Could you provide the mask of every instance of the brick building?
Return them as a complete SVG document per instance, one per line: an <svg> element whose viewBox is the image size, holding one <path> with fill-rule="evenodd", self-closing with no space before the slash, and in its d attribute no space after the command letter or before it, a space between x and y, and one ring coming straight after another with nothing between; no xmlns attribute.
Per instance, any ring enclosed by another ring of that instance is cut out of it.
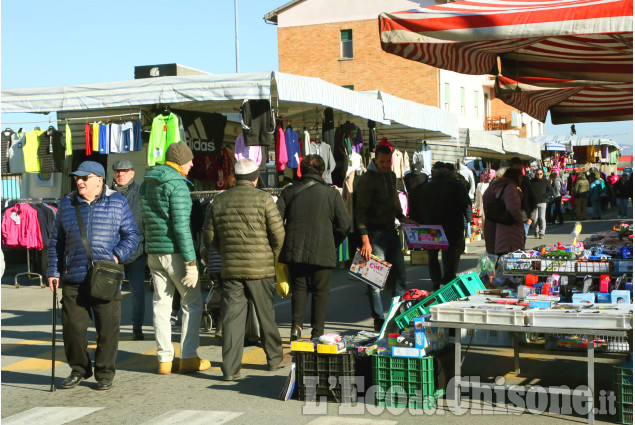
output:
<svg viewBox="0 0 635 425"><path fill-rule="evenodd" d="M519 137L530 137L544 133L544 127L541 123L494 98L493 81L489 76L469 76L439 69L384 52L380 44L378 17L380 12L406 10L433 4L434 0L345 0L293 0L264 16L265 20L278 26L278 46L279 70L283 72L320 78L331 83L358 91L379 90L419 103L436 107L457 115L460 128L480 130L506 130L515 132Z"/></svg>

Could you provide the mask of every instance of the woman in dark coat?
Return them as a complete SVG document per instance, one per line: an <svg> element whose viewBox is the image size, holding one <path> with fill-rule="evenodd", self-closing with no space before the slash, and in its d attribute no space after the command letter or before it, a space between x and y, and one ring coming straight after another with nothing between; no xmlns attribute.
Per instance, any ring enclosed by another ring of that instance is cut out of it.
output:
<svg viewBox="0 0 635 425"><path fill-rule="evenodd" d="M493 181L483 195L483 202L485 206L493 199L499 197L504 200L507 211L514 217L514 221L511 225L506 225L488 220L487 215L485 213L484 228L484 232L486 244L486 251L491 254L501 255L521 249L525 249L525 236L521 206L522 194L520 187L523 176L521 170L509 168L502 177Z"/></svg>

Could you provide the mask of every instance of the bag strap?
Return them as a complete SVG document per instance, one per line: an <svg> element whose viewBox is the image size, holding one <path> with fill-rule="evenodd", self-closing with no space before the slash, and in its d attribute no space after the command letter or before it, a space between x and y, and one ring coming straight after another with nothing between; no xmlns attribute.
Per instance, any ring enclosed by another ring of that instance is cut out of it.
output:
<svg viewBox="0 0 635 425"><path fill-rule="evenodd" d="M497 197L495 198L497 199L501 199L501 198L504 193L505 189L508 184L505 184L502 189L499 193Z"/></svg>
<svg viewBox="0 0 635 425"><path fill-rule="evenodd" d="M92 265L93 261L91 249L87 239L87 236L83 221L83 219L78 205L76 203L75 209L82 241L88 258L89 264Z"/></svg>
<svg viewBox="0 0 635 425"><path fill-rule="evenodd" d="M286 218L288 214L289 208L292 203L302 191L303 191L318 183L318 181L314 180L310 180L295 191L287 203L286 202L284 218L286 219Z"/></svg>

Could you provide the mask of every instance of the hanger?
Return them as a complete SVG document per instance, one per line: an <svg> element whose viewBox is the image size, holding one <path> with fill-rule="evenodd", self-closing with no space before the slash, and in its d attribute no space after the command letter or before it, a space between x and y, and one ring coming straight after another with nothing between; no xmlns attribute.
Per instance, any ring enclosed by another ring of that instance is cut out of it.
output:
<svg viewBox="0 0 635 425"><path fill-rule="evenodd" d="M38 131L41 130L39 126L35 126L34 129L34 130Z"/></svg>
<svg viewBox="0 0 635 425"><path fill-rule="evenodd" d="M168 106L165 106L164 111L163 109L162 115L167 117L167 115L168 117L171 113Z"/></svg>

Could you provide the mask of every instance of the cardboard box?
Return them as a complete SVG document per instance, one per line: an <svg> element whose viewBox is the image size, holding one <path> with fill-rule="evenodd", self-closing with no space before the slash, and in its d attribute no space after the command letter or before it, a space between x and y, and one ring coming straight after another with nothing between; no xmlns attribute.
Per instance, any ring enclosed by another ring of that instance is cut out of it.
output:
<svg viewBox="0 0 635 425"><path fill-rule="evenodd" d="M291 350L293 351L310 352L314 352L315 350L315 343L311 340L297 340L291 342Z"/></svg>
<svg viewBox="0 0 635 425"><path fill-rule="evenodd" d="M414 225L404 224L402 227L406 240L407 245L409 249L421 249L444 250L448 248L449 246L447 238L443 230L442 226L426 225Z"/></svg>
<svg viewBox="0 0 635 425"><path fill-rule="evenodd" d="M425 336L425 332L415 332L415 347L417 348L421 348L425 349L428 346L426 337Z"/></svg>
<svg viewBox="0 0 635 425"><path fill-rule="evenodd" d="M424 250L411 250L410 253L410 259L411 265L427 265L429 260L428 257L428 251Z"/></svg>
<svg viewBox="0 0 635 425"><path fill-rule="evenodd" d="M399 357L410 357L419 358L425 356L425 350L420 348L407 347L403 347L393 346L392 349L392 356Z"/></svg>
<svg viewBox="0 0 635 425"><path fill-rule="evenodd" d="M317 344L317 352L320 354L338 354L346 352L346 344L342 341L335 344Z"/></svg>
<svg viewBox="0 0 635 425"><path fill-rule="evenodd" d="M609 293L602 293L598 292L597 294L596 292L596 302L599 303L611 303L611 294Z"/></svg>
<svg viewBox="0 0 635 425"><path fill-rule="evenodd" d="M362 258L359 248L356 253L350 268L349 274L376 288L382 289L385 285L390 269L393 265L384 261L373 255L371 255L369 262Z"/></svg>

